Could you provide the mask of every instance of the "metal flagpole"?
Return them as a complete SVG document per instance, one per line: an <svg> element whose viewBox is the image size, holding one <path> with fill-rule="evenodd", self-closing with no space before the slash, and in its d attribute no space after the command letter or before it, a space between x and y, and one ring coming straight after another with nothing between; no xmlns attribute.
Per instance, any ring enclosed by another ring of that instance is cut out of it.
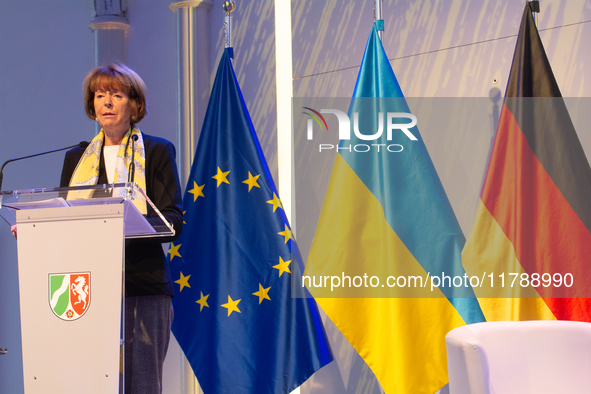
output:
<svg viewBox="0 0 591 394"><path fill-rule="evenodd" d="M539 14L540 10L540 5L538 0L530 0L529 2L531 10L532 10L532 15L536 28L538 28L538 22L539 16L535 14Z"/></svg>
<svg viewBox="0 0 591 394"><path fill-rule="evenodd" d="M373 0L374 4L374 21L378 20L382 20L382 1L384 0ZM382 37L383 31L379 30L378 33L380 40L382 40Z"/></svg>
<svg viewBox="0 0 591 394"><path fill-rule="evenodd" d="M232 15L231 14L236 8L236 3L232 0L228 0L223 2L223 7L226 13L224 24L225 46L227 48L232 48L232 32L231 19Z"/></svg>

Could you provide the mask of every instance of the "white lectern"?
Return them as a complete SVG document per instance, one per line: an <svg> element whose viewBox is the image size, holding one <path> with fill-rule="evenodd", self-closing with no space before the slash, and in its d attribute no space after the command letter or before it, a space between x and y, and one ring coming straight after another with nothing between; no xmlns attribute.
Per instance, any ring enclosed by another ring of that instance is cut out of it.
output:
<svg viewBox="0 0 591 394"><path fill-rule="evenodd" d="M124 385L120 357L122 353L124 275L124 238L160 237L173 235L175 231L136 184L116 184L79 187L25 190L0 193L0 215L11 225L18 224L18 261L24 383L25 394L70 393L117 393ZM148 207L149 221L134 206L134 200L145 200Z"/></svg>

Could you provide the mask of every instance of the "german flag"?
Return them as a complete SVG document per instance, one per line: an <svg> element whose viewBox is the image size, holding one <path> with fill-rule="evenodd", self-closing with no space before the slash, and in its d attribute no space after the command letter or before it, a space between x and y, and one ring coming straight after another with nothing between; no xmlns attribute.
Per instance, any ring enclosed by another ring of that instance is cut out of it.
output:
<svg viewBox="0 0 591 394"><path fill-rule="evenodd" d="M469 275L492 275L492 287L482 290L475 289L487 321L508 320L549 319L591 321L590 276L587 272L591 258L591 170L563 100L533 19L531 4L527 3L524 10L496 137L474 224L462 254L464 266Z"/></svg>

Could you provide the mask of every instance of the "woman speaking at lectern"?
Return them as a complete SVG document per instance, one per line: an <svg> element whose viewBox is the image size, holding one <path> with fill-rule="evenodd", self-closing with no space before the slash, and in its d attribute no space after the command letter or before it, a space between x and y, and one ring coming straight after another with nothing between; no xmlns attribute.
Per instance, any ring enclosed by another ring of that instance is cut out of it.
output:
<svg viewBox="0 0 591 394"><path fill-rule="evenodd" d="M90 71L84 82L84 102L86 114L100 124L101 131L86 148L75 148L66 153L60 184L62 187L127 182L133 144L135 166L134 181L145 190L148 196L175 230L175 238L147 240L126 240L125 248L125 393L162 393L162 366L169 342L172 317L171 297L174 293L170 272L161 244L176 239L181 233L183 220L180 187L176 165L174 146L168 141L142 133L136 126L146 114L146 87L141 78L131 69L119 62ZM150 207L143 201L133 202L143 214L148 214Z"/></svg>

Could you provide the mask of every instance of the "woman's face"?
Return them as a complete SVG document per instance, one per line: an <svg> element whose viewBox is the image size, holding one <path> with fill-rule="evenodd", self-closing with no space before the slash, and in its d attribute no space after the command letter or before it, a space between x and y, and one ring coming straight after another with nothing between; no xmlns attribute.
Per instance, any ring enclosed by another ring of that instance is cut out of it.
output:
<svg viewBox="0 0 591 394"><path fill-rule="evenodd" d="M122 136L128 129L130 125L131 115L131 100L126 92L119 90L108 90L98 89L94 95L94 107L98 122L107 133L121 133Z"/></svg>

